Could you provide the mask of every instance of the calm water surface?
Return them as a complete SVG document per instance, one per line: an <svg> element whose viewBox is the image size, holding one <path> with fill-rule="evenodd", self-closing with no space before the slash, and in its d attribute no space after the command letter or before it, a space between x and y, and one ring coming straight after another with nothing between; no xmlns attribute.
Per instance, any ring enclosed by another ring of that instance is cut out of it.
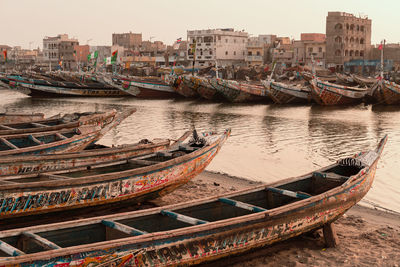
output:
<svg viewBox="0 0 400 267"><path fill-rule="evenodd" d="M232 128L232 134L220 152L207 169L209 170L269 183L284 178L301 175L334 162L339 158L375 147L379 139L388 133L389 139L377 170L373 186L361 204L378 206L400 212L400 107L357 106L353 107L287 106L279 106L270 104L226 104L187 100L143 100L132 98L87 98L35 99L7 90L0 90L0 112L42 112L49 116L61 113L92 111L99 111L115 108L120 110L130 106L137 108L137 112L128 118L117 128L107 134L98 142L106 145L130 143L145 138L177 138L185 131L194 126L199 130L214 131L222 131L227 128Z"/></svg>

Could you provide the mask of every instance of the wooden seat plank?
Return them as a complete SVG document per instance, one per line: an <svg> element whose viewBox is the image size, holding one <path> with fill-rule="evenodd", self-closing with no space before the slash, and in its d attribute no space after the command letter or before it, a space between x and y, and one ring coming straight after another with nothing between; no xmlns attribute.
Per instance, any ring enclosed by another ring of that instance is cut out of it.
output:
<svg viewBox="0 0 400 267"><path fill-rule="evenodd" d="M289 196L295 198L302 199L306 199L311 197L310 195L302 193L303 192L295 192L288 190L271 187L269 187L265 190L271 191L271 192L283 195Z"/></svg>
<svg viewBox="0 0 400 267"><path fill-rule="evenodd" d="M180 221L193 225L204 224L209 222L207 221L201 220L199 219L184 215L176 213L171 211L166 210L162 210L159 212L163 215L168 216L179 221Z"/></svg>
<svg viewBox="0 0 400 267"><path fill-rule="evenodd" d="M13 149L19 149L19 148L10 142L6 139L2 137L0 137L0 141L7 145L8 146Z"/></svg>
<svg viewBox="0 0 400 267"><path fill-rule="evenodd" d="M30 239L37 244L43 248L47 250L60 249L61 249L61 247L54 243L44 238L43 238L36 234L29 232L22 232L22 235L25 237Z"/></svg>
<svg viewBox="0 0 400 267"><path fill-rule="evenodd" d="M119 223L112 220L101 220L102 224L108 227L121 232L126 233L126 234L135 236L140 235L147 234L147 232L139 230L135 228Z"/></svg>
<svg viewBox="0 0 400 267"><path fill-rule="evenodd" d="M0 128L7 130L16 130L16 128L14 128L1 124L0 123Z"/></svg>
<svg viewBox="0 0 400 267"><path fill-rule="evenodd" d="M250 204L238 201L227 198L219 198L219 202L220 201L226 204L240 208L248 210L254 212L261 212L266 211L268 210L257 206L251 205Z"/></svg>
<svg viewBox="0 0 400 267"><path fill-rule="evenodd" d="M25 253L18 249L12 246L7 243L0 240L0 250L7 254L7 255L14 256L24 255Z"/></svg>

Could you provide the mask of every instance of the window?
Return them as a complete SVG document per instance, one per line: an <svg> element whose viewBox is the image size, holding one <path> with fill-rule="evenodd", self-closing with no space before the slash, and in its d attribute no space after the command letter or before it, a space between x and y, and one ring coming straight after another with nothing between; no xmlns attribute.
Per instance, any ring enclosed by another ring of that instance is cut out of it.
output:
<svg viewBox="0 0 400 267"><path fill-rule="evenodd" d="M360 29L359 25L356 26L357 31L361 30Z"/></svg>
<svg viewBox="0 0 400 267"><path fill-rule="evenodd" d="M308 50L309 53L312 53L313 52L313 48L311 47L309 47Z"/></svg>
<svg viewBox="0 0 400 267"><path fill-rule="evenodd" d="M335 56L340 56L341 54L341 49L340 51L339 49L335 51Z"/></svg>
<svg viewBox="0 0 400 267"><path fill-rule="evenodd" d="M339 30L343 28L342 24L338 23L339 24L336 24L334 28L337 30Z"/></svg>
<svg viewBox="0 0 400 267"><path fill-rule="evenodd" d="M243 50L243 55L244 57L245 53Z"/></svg>
<svg viewBox="0 0 400 267"><path fill-rule="evenodd" d="M257 56L260 56L261 55L260 51L257 51Z"/></svg>
<svg viewBox="0 0 400 267"><path fill-rule="evenodd" d="M228 55L228 51L227 52L226 50L225 55Z"/></svg>
<svg viewBox="0 0 400 267"><path fill-rule="evenodd" d="M221 41L221 36L218 36L218 40Z"/></svg>
<svg viewBox="0 0 400 267"><path fill-rule="evenodd" d="M335 39L335 42L338 43L342 43L342 38L339 36L338 35Z"/></svg>
<svg viewBox="0 0 400 267"><path fill-rule="evenodd" d="M350 39L350 43L354 43L354 38L352 36Z"/></svg>
<svg viewBox="0 0 400 267"><path fill-rule="evenodd" d="M211 49L209 52L209 55L212 55L213 53Z"/></svg>
<svg viewBox="0 0 400 267"><path fill-rule="evenodd" d="M351 58L352 56L353 58L354 53L353 49L352 51L351 49L349 54Z"/></svg>
<svg viewBox="0 0 400 267"><path fill-rule="evenodd" d="M364 26L361 26L360 29L361 32L364 32Z"/></svg>
<svg viewBox="0 0 400 267"><path fill-rule="evenodd" d="M360 38L360 44L364 44L364 39L362 38Z"/></svg>
<svg viewBox="0 0 400 267"><path fill-rule="evenodd" d="M225 42L228 43L228 39L225 39Z"/></svg>
<svg viewBox="0 0 400 267"><path fill-rule="evenodd" d="M359 39L357 37L355 41L358 45L359 42Z"/></svg>
<svg viewBox="0 0 400 267"><path fill-rule="evenodd" d="M349 24L347 22L346 27L346 29L349 30Z"/></svg>
<svg viewBox="0 0 400 267"><path fill-rule="evenodd" d="M364 51L360 51L360 57L363 57L364 55Z"/></svg>
<svg viewBox="0 0 400 267"><path fill-rule="evenodd" d="M250 51L248 51L248 56L252 56L252 52Z"/></svg>
<svg viewBox="0 0 400 267"><path fill-rule="evenodd" d="M359 55L359 51L357 49L355 52L355 56L358 57Z"/></svg>
<svg viewBox="0 0 400 267"><path fill-rule="evenodd" d="M320 46L318 50L320 53L323 52L323 48L321 47Z"/></svg>
<svg viewBox="0 0 400 267"><path fill-rule="evenodd" d="M345 50L345 56L347 57L349 52L347 51L349 50Z"/></svg>
<svg viewBox="0 0 400 267"><path fill-rule="evenodd" d="M353 31L355 27L355 25L353 24L350 25L350 30L352 30Z"/></svg>
<svg viewBox="0 0 400 267"><path fill-rule="evenodd" d="M236 51L234 51L234 55L236 55Z"/></svg>

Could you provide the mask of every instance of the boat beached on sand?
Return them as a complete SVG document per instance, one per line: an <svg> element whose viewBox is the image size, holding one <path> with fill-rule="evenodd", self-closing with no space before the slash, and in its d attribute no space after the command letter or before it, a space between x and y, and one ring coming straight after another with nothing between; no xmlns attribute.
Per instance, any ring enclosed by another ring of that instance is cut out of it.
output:
<svg viewBox="0 0 400 267"><path fill-rule="evenodd" d="M344 158L331 165L314 172L298 177L288 179L268 185L262 185L252 188L199 200L151 209L30 227L4 231L0 232L0 265L27 266L87 266L91 264L99 266L186 266L211 261L267 245L318 229L323 228L326 241L333 241L332 223L363 198L370 188L373 182L377 165L387 139L386 135L375 149Z"/></svg>
<svg viewBox="0 0 400 267"><path fill-rule="evenodd" d="M141 202L148 199L152 199L163 195L186 183L205 169L218 152L230 134L230 129L221 135L205 133L199 137L194 129L191 139L186 142L182 140L165 150L137 157L130 157L114 162L105 162L99 165L94 164L60 171L45 172L23 175L17 175L0 178L0 219L72 209L130 201Z"/></svg>

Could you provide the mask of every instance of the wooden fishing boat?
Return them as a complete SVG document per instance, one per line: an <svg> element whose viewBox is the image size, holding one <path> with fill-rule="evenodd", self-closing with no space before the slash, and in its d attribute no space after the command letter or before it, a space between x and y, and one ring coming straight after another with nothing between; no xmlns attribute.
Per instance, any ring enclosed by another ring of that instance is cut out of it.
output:
<svg viewBox="0 0 400 267"><path fill-rule="evenodd" d="M121 91L125 92L130 95L141 98L169 98L177 95L173 88L167 84L164 83L160 78L156 77L113 77L103 76L102 78L104 82L108 84Z"/></svg>
<svg viewBox="0 0 400 267"><path fill-rule="evenodd" d="M195 201L150 209L45 225L41 225L4 231L0 232L0 249L3 253L0 258L0 265L13 266L87 266L91 264L101 266L186 266L214 260L261 247L321 228L327 241L332 241L332 223L363 198L372 185L379 159L387 139L383 137L377 148L348 158L341 159L336 163L306 175L281 181L273 184L261 186Z"/></svg>
<svg viewBox="0 0 400 267"><path fill-rule="evenodd" d="M335 74L337 78L336 82L346 85L354 85L355 83L355 81L351 75L348 75L339 73L335 73Z"/></svg>
<svg viewBox="0 0 400 267"><path fill-rule="evenodd" d="M371 87L371 90L369 94L373 97L378 104L394 105L399 104L400 104L400 85L393 82L390 82L386 80L382 80L377 83L376 84L375 86Z"/></svg>
<svg viewBox="0 0 400 267"><path fill-rule="evenodd" d="M98 140L111 129L123 122L121 121L137 110L133 108L134 109L127 109L115 115L112 120L105 121L103 124L95 125L85 125L75 128L44 132L7 135L0 136L0 156L28 155L37 154L62 153L69 152L75 152L83 150L84 148Z"/></svg>
<svg viewBox="0 0 400 267"><path fill-rule="evenodd" d="M24 113L0 113L0 124L18 123L31 122L41 120L45 119L44 118L44 114L42 113L34 113L30 114Z"/></svg>
<svg viewBox="0 0 400 267"><path fill-rule="evenodd" d="M257 101L268 100L268 93L266 89L260 84L256 84L240 82L235 81L231 80L227 80L218 78L209 79L210 84L226 99L230 102L238 103L243 102Z"/></svg>
<svg viewBox="0 0 400 267"><path fill-rule="evenodd" d="M51 131L70 128L75 128L84 125L102 125L107 123L107 121L111 121L117 114L116 109L108 112L95 113L91 112L83 113L78 113L66 114L62 116L59 115L46 119L37 120L29 122L9 123L0 123L0 135L7 135L25 133L29 133Z"/></svg>
<svg viewBox="0 0 400 267"><path fill-rule="evenodd" d="M322 81L318 78L311 79L311 94L314 101L321 105L345 105L361 103L365 98L370 89L367 88L363 88L344 86L328 82Z"/></svg>
<svg viewBox="0 0 400 267"><path fill-rule="evenodd" d="M376 78L372 78L360 76L355 74L350 75L352 76L353 80L361 86L365 86L369 87L376 83L377 81L377 79Z"/></svg>
<svg viewBox="0 0 400 267"><path fill-rule="evenodd" d="M183 76L186 83L189 87L196 91L199 95L205 99L210 100L214 100L221 99L222 97L217 91L214 87L212 87L207 78L198 76Z"/></svg>
<svg viewBox="0 0 400 267"><path fill-rule="evenodd" d="M199 96L198 92L194 89L192 84L189 77L188 79L186 76L187 75L182 75L176 76L175 74L175 79L173 79L173 81L171 85L172 87L178 94L188 98L194 98Z"/></svg>
<svg viewBox="0 0 400 267"><path fill-rule="evenodd" d="M80 152L56 154L34 155L16 156L12 156L0 158L0 176L9 176L35 173L64 170L70 170L74 168L78 168L83 166L103 164L109 162L114 162L148 154L154 153L158 151L167 149L170 144L170 140L166 139L155 139L151 141L144 139L135 144L123 145L112 147L107 147L100 145L92 145Z"/></svg>
<svg viewBox="0 0 400 267"><path fill-rule="evenodd" d="M279 104L302 103L307 103L311 101L311 93L309 87L300 86L296 86L279 82L271 81L262 81L264 85L269 92L268 96L272 99L274 103Z"/></svg>
<svg viewBox="0 0 400 267"><path fill-rule="evenodd" d="M201 172L211 161L220 149L230 133L230 129L220 136L213 134L203 134L200 138L195 130L189 142L180 142L168 149L157 153L128 159L120 162L86 166L72 170L52 172L44 172L32 175L19 175L11 177L1 177L0 182L0 198L2 202L0 212L0 219L18 216L22 216L55 211L80 208L126 201L133 201L140 202L163 195L187 182Z"/></svg>
<svg viewBox="0 0 400 267"><path fill-rule="evenodd" d="M19 89L18 91L33 97L61 97L59 96L68 97L87 96L100 97L123 96L127 94L123 92L112 87L107 87L99 83L96 83L95 86L89 85L83 85L73 82L44 80L28 79L20 79L8 78L8 82L10 89Z"/></svg>
<svg viewBox="0 0 400 267"><path fill-rule="evenodd" d="M324 75L318 75L318 78L322 81L331 82L335 82L337 78L336 75L328 75L322 76ZM301 74L305 80L310 82L313 78L313 77L312 73L305 71L301 72Z"/></svg>

